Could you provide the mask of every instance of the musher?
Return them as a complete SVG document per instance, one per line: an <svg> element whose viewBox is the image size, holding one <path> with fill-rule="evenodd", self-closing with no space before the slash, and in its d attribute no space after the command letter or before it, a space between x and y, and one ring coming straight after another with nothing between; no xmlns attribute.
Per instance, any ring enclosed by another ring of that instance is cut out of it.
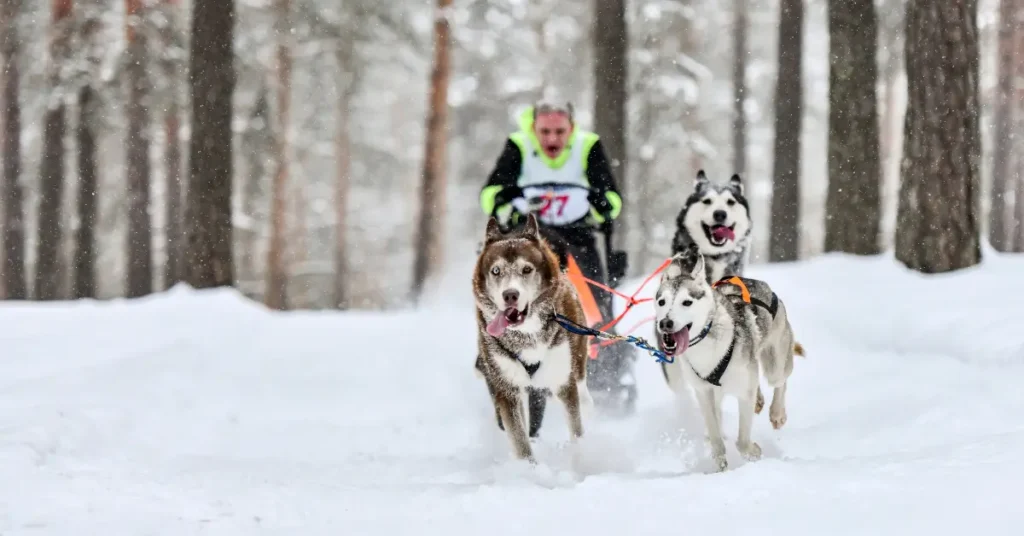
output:
<svg viewBox="0 0 1024 536"><path fill-rule="evenodd" d="M480 194L481 208L486 215L496 215L505 227L514 227L525 222L525 215L533 210L545 235L556 249L565 267L567 252L571 254L583 276L613 287L626 271L624 254L609 255L611 277L606 277L594 234L596 230L611 234L613 222L621 213L622 202L610 165L598 135L576 127L572 103L540 103L525 109L518 118L519 130L509 135L503 151ZM588 359L588 385L597 405L614 413L631 413L636 395L634 371L635 354L627 343L601 346L596 359ZM611 293L593 285L577 283L586 310L590 292L597 309L592 315L601 317L591 326L599 328L614 318ZM605 330L615 334L614 327Z"/></svg>

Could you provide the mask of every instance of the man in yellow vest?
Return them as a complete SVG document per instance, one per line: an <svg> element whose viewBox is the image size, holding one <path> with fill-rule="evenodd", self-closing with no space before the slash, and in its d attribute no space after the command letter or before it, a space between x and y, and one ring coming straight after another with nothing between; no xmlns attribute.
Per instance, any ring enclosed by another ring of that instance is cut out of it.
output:
<svg viewBox="0 0 1024 536"><path fill-rule="evenodd" d="M518 118L519 130L510 135L480 195L481 208L487 216L494 215L509 228L525 222L525 215L531 212L535 214L544 233L566 263L566 253L571 254L583 275L591 279L614 287L625 270L623 253L608 256L610 277L605 277L594 234L599 227L607 236L612 230L612 222L620 215L622 203L610 165L598 135L576 127L572 103L540 103L525 109ZM636 393L632 365L636 356L625 342L602 347L596 360L588 360L588 384L596 402L608 409L631 412ZM600 327L613 318L611 293L592 285L581 290L581 298L586 302L588 289L595 301L602 321L596 327Z"/></svg>

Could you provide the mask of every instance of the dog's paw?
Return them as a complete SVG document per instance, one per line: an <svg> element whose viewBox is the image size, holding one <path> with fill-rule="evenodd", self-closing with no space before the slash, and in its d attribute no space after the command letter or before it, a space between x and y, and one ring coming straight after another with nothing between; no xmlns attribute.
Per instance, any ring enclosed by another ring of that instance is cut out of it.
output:
<svg viewBox="0 0 1024 536"><path fill-rule="evenodd" d="M777 430L784 426L787 421L787 415L785 409L781 409L777 410L772 409L770 412L770 420L773 428Z"/></svg>
<svg viewBox="0 0 1024 536"><path fill-rule="evenodd" d="M747 446L737 444L737 449L743 457L749 461L755 461L760 459L762 455L762 448L755 442L750 442Z"/></svg>
<svg viewBox="0 0 1024 536"><path fill-rule="evenodd" d="M757 391L755 404L754 408L755 414L760 414L765 404L765 399L759 385Z"/></svg>

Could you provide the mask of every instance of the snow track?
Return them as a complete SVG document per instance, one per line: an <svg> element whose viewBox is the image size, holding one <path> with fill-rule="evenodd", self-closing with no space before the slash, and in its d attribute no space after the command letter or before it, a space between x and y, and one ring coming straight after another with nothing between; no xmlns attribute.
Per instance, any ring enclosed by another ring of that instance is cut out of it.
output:
<svg viewBox="0 0 1024 536"><path fill-rule="evenodd" d="M573 462L561 405L552 400L537 448L538 468L510 461L508 439L496 428L484 385L473 375L474 336L471 310L466 303L390 314L270 313L228 291L170 293L132 302L2 305L3 345L0 384L0 534L107 535L188 534L452 534L727 534L764 530L774 534L1017 534L1024 517L1016 491L1024 474L1024 331L1019 320L1024 290L1006 285L1024 270L1022 259L994 258L978 269L928 279L904 272L890 260L828 256L795 265L755 266L749 275L770 280L784 301L807 358L798 359L787 397L790 418L782 431L771 430L766 411L756 417L753 434L766 453L759 462L743 462L733 448L736 426L735 400L726 398L725 425L730 471L711 475L699 417L673 400L652 357L640 355L640 412L624 422L589 419L578 463ZM642 306L623 321L627 325L650 314Z"/></svg>

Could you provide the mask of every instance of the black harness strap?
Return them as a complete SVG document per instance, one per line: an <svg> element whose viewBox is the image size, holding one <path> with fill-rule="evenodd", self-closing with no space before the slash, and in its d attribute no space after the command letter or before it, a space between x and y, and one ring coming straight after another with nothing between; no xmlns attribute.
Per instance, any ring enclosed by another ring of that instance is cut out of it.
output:
<svg viewBox="0 0 1024 536"><path fill-rule="evenodd" d="M745 300L743 295L727 295L732 298L738 297L744 303L748 303L762 308L769 312L773 320L776 316L778 311L778 297L773 290L770 303L766 303L758 298L749 295L749 285L747 285L747 279L737 276L727 276L716 282L715 286L722 284L736 284L729 280L734 277L744 284L741 289L749 297L749 301Z"/></svg>
<svg viewBox="0 0 1024 536"><path fill-rule="evenodd" d="M526 363L522 360L518 354L514 357L524 368L529 376L532 378L539 368L542 362L538 362L531 365Z"/></svg>
<svg viewBox="0 0 1024 536"><path fill-rule="evenodd" d="M515 360L523 366L529 377L533 377L541 365L541 361L533 364L528 364L521 359L520 354L516 353L510 351L495 338L497 345Z"/></svg>
<svg viewBox="0 0 1024 536"><path fill-rule="evenodd" d="M721 387L720 382L732 358L736 342L736 338L734 334L727 351L723 357L717 365L707 377L703 377L695 369L694 370L691 363L691 368L697 376L706 382L718 387Z"/></svg>

